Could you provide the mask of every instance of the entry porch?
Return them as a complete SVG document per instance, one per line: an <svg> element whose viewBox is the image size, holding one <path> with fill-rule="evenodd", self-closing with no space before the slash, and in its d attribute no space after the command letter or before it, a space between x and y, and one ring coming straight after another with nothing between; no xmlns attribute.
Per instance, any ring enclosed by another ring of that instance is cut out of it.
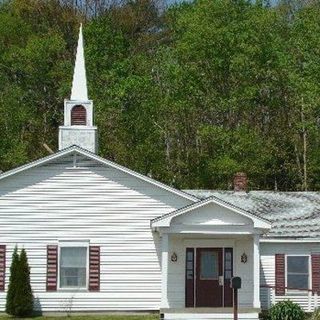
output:
<svg viewBox="0 0 320 320"><path fill-rule="evenodd" d="M162 287L161 312L163 319L233 319L233 296L230 281L233 276L239 276L242 280L242 287L239 291L239 319L257 319L260 311L260 263L259 240L261 234L270 228L269 222L214 199L208 199L152 221L154 231L159 232L161 237L161 255Z"/></svg>

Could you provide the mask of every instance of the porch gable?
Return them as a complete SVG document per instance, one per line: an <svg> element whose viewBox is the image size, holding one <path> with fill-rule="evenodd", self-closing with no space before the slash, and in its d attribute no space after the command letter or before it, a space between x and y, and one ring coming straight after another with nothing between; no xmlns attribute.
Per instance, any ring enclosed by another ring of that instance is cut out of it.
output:
<svg viewBox="0 0 320 320"><path fill-rule="evenodd" d="M265 219L262 218L218 199L211 197L172 212L157 218L151 221L151 226L155 229L181 226L192 227L209 227L217 226L222 228L225 227L235 227L239 226L246 227L250 227L256 229L261 229L263 233L271 228L271 223Z"/></svg>

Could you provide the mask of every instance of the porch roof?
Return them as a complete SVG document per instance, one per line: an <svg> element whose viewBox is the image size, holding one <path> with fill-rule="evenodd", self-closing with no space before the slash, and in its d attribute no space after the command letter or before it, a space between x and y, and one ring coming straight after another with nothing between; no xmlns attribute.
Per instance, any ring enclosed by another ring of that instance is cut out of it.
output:
<svg viewBox="0 0 320 320"><path fill-rule="evenodd" d="M208 205L212 203L227 209L242 216L246 217L252 220L254 228L264 229L267 230L271 228L271 223L267 219L260 217L233 204L217 198L213 196L210 197L189 205L154 219L151 221L151 225L153 228L160 227L169 227L172 219L174 218Z"/></svg>

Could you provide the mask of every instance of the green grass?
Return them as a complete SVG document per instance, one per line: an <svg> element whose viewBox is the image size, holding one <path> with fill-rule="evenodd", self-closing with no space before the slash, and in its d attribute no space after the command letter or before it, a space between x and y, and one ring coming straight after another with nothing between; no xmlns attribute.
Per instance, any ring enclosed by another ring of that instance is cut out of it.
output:
<svg viewBox="0 0 320 320"><path fill-rule="evenodd" d="M95 315L97 316L93 315L71 316L42 316L30 318L26 318L28 319L41 320L68 320L66 319L74 320L159 320L159 316L158 314L154 314L152 315ZM0 320L11 320L15 318L8 316L0 316Z"/></svg>

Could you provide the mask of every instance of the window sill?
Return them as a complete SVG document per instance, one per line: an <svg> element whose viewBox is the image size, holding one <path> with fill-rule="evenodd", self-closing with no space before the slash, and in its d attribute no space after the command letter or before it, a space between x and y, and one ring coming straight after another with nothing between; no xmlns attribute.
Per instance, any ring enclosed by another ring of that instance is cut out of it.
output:
<svg viewBox="0 0 320 320"><path fill-rule="evenodd" d="M58 287L57 292L75 293L88 292L90 291L86 288L59 288Z"/></svg>
<svg viewBox="0 0 320 320"><path fill-rule="evenodd" d="M287 291L285 295L288 296L308 296L309 292L308 290L307 292L307 288L305 291L299 290L293 290Z"/></svg>

